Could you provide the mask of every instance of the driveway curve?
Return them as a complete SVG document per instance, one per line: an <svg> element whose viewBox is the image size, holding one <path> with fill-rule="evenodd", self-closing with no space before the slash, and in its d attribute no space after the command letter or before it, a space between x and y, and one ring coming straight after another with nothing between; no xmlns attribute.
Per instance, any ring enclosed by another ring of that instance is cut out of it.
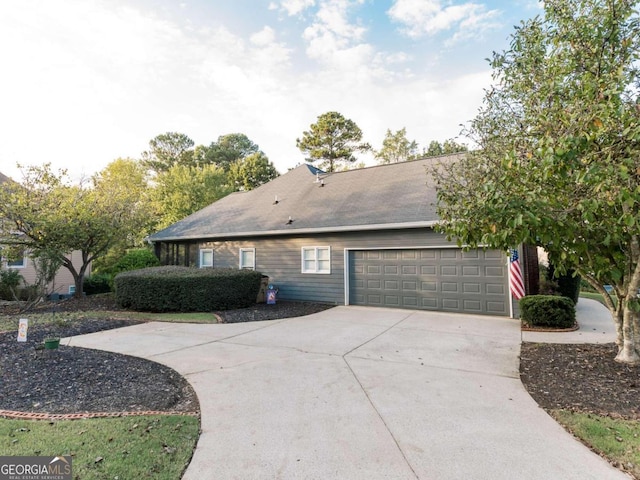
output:
<svg viewBox="0 0 640 480"><path fill-rule="evenodd" d="M187 378L199 397L202 415L202 434L184 479L341 479L510 480L515 479L612 480L628 478L569 435L531 399L519 380L518 363L521 335L519 322L504 318L347 306L342 306L304 317L252 323L210 325L150 323L67 339L70 345L104 349L146 358L168 365Z"/></svg>

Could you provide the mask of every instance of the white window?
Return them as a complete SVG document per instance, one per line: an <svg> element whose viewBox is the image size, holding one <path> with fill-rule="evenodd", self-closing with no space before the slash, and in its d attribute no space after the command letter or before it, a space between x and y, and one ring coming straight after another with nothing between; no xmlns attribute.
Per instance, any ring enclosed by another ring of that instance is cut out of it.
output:
<svg viewBox="0 0 640 480"><path fill-rule="evenodd" d="M255 270L255 248L241 248L239 254L239 268L244 269Z"/></svg>
<svg viewBox="0 0 640 480"><path fill-rule="evenodd" d="M302 273L330 274L330 247L326 246L327 247L302 247Z"/></svg>
<svg viewBox="0 0 640 480"><path fill-rule="evenodd" d="M27 263L26 257L24 249L23 248L20 252L20 257L16 256L11 259L12 260L7 260L6 263L7 268L17 269L21 269L26 267L26 263Z"/></svg>
<svg viewBox="0 0 640 480"><path fill-rule="evenodd" d="M200 268L211 267L213 267L213 261L214 257L213 253L213 249L201 249L200 252L200 260L199 264Z"/></svg>
<svg viewBox="0 0 640 480"><path fill-rule="evenodd" d="M70 285L68 288L68 292L70 295L74 295L76 291L75 285Z"/></svg>

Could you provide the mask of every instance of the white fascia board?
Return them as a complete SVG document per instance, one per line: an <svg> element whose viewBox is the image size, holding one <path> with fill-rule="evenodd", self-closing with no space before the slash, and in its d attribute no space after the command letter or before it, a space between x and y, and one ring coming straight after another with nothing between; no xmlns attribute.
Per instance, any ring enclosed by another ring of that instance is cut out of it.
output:
<svg viewBox="0 0 640 480"><path fill-rule="evenodd" d="M206 239L248 237L275 236L326 233L354 232L365 231L388 230L422 228L431 228L438 224L439 220L431 221L413 222L344 226L311 228L287 229L264 231L254 231L240 232L222 233L210 235L196 235L173 237L169 237L158 239L148 238L151 243L159 242L182 241L202 239Z"/></svg>

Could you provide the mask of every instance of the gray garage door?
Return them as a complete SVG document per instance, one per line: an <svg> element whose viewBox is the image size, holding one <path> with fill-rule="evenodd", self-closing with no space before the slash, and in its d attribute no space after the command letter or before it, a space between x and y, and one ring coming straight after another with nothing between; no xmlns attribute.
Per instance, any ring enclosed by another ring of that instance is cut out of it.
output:
<svg viewBox="0 0 640 480"><path fill-rule="evenodd" d="M498 315L509 315L506 257L502 252L475 250L464 252L457 248L446 249L378 250L351 251L349 257L349 302L353 305L377 306Z"/></svg>

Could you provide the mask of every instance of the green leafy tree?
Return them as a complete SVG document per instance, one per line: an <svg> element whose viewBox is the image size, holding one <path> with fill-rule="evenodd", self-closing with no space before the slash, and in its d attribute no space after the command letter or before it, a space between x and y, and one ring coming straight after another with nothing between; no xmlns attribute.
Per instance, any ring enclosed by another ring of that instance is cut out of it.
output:
<svg viewBox="0 0 640 480"><path fill-rule="evenodd" d="M279 174L275 167L262 152L257 152L249 155L244 158L234 161L230 166L228 177L229 182L234 189L246 191L251 190L277 177Z"/></svg>
<svg viewBox="0 0 640 480"><path fill-rule="evenodd" d="M549 0L544 3L544 15L522 23L512 35L509 50L493 54L494 86L487 92L480 112L470 125L469 133L480 148L454 163L443 164L432 172L439 192L438 210L442 220L441 229L462 244L472 246L482 245L505 249L523 242L542 246L549 252L549 259L561 273L573 268L594 288L602 294L617 329L618 362L640 363L640 303L638 297L640 285L640 109L639 105L640 27L635 1L613 0ZM603 288L603 284L612 285L617 301Z"/></svg>
<svg viewBox="0 0 640 480"><path fill-rule="evenodd" d="M380 164L385 164L401 162L417 159L418 147L417 142L408 140L406 136L406 128L403 128L393 133L388 128L382 144L382 148L374 154Z"/></svg>
<svg viewBox="0 0 640 480"><path fill-rule="evenodd" d="M157 136L149 141L149 150L142 153L142 164L153 172L158 173L166 171L174 165L180 165L193 166L196 160L194 149L194 141L185 134L174 132L168 132Z"/></svg>
<svg viewBox="0 0 640 480"><path fill-rule="evenodd" d="M217 141L213 142L205 149L202 164L214 164L228 171L234 163L251 155L259 153L265 155L260 151L259 146L249 139L245 134L239 133L233 133L224 135L218 137Z"/></svg>
<svg viewBox="0 0 640 480"><path fill-rule="evenodd" d="M165 172L159 174L156 178L156 183L152 195L159 218L157 228L164 228L203 208L234 191L228 184L227 176L223 169L215 165L206 165L202 167L192 167L181 165L175 165Z"/></svg>
<svg viewBox="0 0 640 480"><path fill-rule="evenodd" d="M108 181L101 175L96 175L90 184L73 185L64 171L56 173L51 170L50 165L46 164L41 167L27 167L22 184L4 184L0 192L0 218L4 219L0 243L11 246L20 246L37 258L45 253L49 260L58 262L72 274L76 288L76 296L82 296L85 272L93 260L105 254L108 249L144 221L141 210L131 207L138 201L135 192L130 192L127 188ZM73 265L70 254L75 251L81 251L81 265Z"/></svg>
<svg viewBox="0 0 640 480"><path fill-rule="evenodd" d="M423 157L430 157L469 151L466 145L457 142L453 139L448 139L443 143L439 143L441 142L435 140L431 141L427 149L423 153Z"/></svg>
<svg viewBox="0 0 640 480"><path fill-rule="evenodd" d="M468 151L468 147L464 144L459 143L452 139L446 139L442 146L442 154L450 154Z"/></svg>
<svg viewBox="0 0 640 480"><path fill-rule="evenodd" d="M435 140L434 140L430 142L428 147L426 151L424 151L424 155L425 157L429 157L438 156L443 154L443 147L441 143Z"/></svg>
<svg viewBox="0 0 640 480"><path fill-rule="evenodd" d="M372 149L368 143L361 143L363 134L361 130L356 123L337 112L328 112L318 116L317 122L311 125L309 130L303 132L303 137L296 140L296 145L306 157L306 162L320 162L319 167L328 172L334 172L340 163L351 164L357 160L353 153L357 151L363 152Z"/></svg>
<svg viewBox="0 0 640 480"><path fill-rule="evenodd" d="M158 220L157 214L152 203L148 172L142 162L128 158L119 158L108 164L97 176L106 190L108 184L113 195L125 195L124 201L130 202L129 207L136 210L136 217L140 219L139 223L134 225L132 229L116 241L105 254L95 259L91 270L95 273L100 273L107 270L121 258L130 249L143 245L145 237L153 231Z"/></svg>

